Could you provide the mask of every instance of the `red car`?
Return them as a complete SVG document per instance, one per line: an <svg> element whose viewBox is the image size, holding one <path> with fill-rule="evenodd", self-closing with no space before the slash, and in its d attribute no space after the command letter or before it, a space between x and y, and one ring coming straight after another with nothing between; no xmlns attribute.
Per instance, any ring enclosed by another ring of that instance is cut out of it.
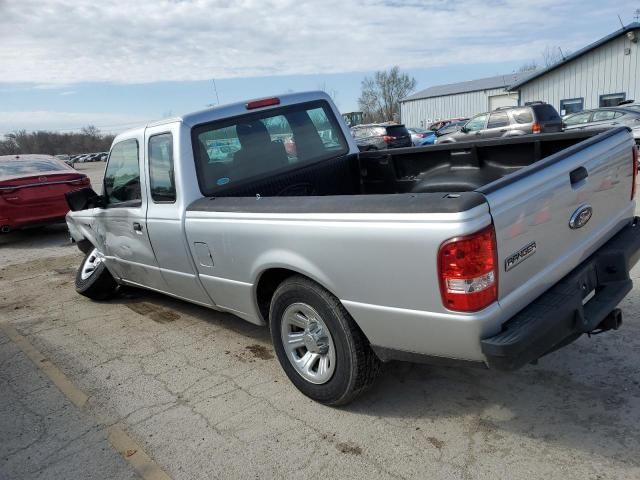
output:
<svg viewBox="0 0 640 480"><path fill-rule="evenodd" d="M90 186L89 178L54 157L47 155L13 155L9 156L0 156L0 231L6 233L12 230L31 225L39 225L64 221L65 215L69 209L64 196L66 192Z"/></svg>

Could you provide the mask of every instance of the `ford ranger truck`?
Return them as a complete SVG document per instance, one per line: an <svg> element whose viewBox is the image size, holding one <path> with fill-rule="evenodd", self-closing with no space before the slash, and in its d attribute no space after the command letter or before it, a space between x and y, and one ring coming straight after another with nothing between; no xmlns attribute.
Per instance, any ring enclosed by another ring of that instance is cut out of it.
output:
<svg viewBox="0 0 640 480"><path fill-rule="evenodd" d="M86 256L76 275L77 292L100 301L115 295L121 285L141 287L268 326L278 360L291 382L308 397L329 405L345 405L373 382L382 363L394 359L436 363L457 362L510 371L531 363L585 334L618 329L622 319L618 304L633 286L628 272L638 260L640 241L638 220L634 217L637 151L628 128L558 133L361 153L331 99L323 92L307 92L232 104L157 122L117 135L109 155L100 196L88 188L67 195L71 210L67 217L70 234Z"/></svg>

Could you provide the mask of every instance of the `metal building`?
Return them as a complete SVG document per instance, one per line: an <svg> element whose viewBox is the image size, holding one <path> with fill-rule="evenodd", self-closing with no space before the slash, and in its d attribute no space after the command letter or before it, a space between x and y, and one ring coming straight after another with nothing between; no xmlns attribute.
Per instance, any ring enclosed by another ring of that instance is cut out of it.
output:
<svg viewBox="0 0 640 480"><path fill-rule="evenodd" d="M640 23L635 22L573 53L560 62L515 83L509 88L513 92L519 92L521 104L538 100L551 104L563 115L586 109L617 105L620 101L632 99L640 100Z"/></svg>
<svg viewBox="0 0 640 480"><path fill-rule="evenodd" d="M553 66L533 72L503 75L447 85L433 86L407 97L401 101L401 120L407 127L427 127L435 120L470 116L492 110L501 106L522 105L528 102L543 101L552 105L563 115L586 109L618 105L621 101L633 99L640 102L640 22L635 22L575 52Z"/></svg>
<svg viewBox="0 0 640 480"><path fill-rule="evenodd" d="M435 121L442 119L466 117L503 106L517 105L519 94L508 91L508 87L519 80L518 74L509 74L450 84L430 87L407 97L401 101L401 120L407 127L421 127L425 128Z"/></svg>

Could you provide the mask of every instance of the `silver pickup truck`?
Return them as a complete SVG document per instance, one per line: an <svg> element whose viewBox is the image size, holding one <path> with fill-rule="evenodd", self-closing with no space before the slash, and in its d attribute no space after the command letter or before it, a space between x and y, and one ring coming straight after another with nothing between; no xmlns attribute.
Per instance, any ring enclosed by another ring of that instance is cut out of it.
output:
<svg viewBox="0 0 640 480"><path fill-rule="evenodd" d="M531 135L516 138L360 153L338 111L326 94L312 91L223 106L151 124L119 135L111 147L101 196L87 188L67 195L71 210L66 219L72 237L86 256L75 278L77 292L101 301L116 294L120 284L146 288L212 309L229 312L257 325L269 325L276 354L289 379L307 396L325 404L344 405L373 382L382 362L394 359L423 362L462 362L506 370L516 369L588 333L617 329L622 321L618 304L633 286L628 272L640 256L640 229L634 216L637 152L628 129Z"/></svg>

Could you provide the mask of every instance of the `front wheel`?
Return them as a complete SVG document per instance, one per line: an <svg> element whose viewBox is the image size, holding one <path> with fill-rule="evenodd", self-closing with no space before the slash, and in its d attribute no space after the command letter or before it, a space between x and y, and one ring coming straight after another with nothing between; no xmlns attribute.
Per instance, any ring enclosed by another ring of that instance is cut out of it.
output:
<svg viewBox="0 0 640 480"><path fill-rule="evenodd" d="M104 264L102 254L94 247L86 256L79 268L76 274L75 285L76 291L82 295L94 300L105 300L112 297L115 293L118 285Z"/></svg>
<svg viewBox="0 0 640 480"><path fill-rule="evenodd" d="M324 404L335 406L347 404L373 383L380 369L380 362L370 347L367 340L339 300L319 285L302 276L294 276L284 281L275 292L270 309L270 326L273 343L279 361L288 377L301 392L312 399Z"/></svg>

